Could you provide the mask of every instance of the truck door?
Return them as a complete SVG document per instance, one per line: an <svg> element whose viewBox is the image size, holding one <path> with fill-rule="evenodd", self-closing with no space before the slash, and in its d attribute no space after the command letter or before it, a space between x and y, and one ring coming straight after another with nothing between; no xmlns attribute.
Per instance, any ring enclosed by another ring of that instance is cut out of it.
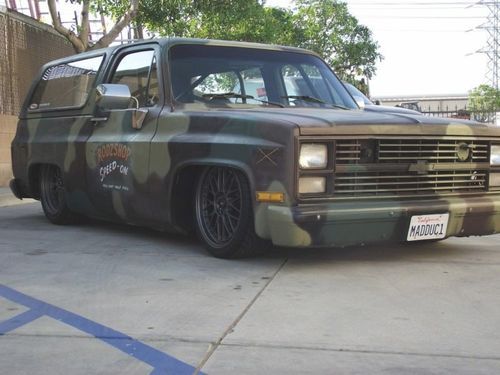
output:
<svg viewBox="0 0 500 375"><path fill-rule="evenodd" d="M161 74L158 64L159 49L156 44L131 47L123 49L115 58L105 82L128 85L132 96L131 109L113 110L94 118L94 128L86 145L87 179L89 196L100 216L130 223L147 224L151 216L148 182L149 176L150 143L156 131L158 117L162 108L163 98L161 87ZM134 128L132 119L133 115L133 107L148 111L140 129Z"/></svg>

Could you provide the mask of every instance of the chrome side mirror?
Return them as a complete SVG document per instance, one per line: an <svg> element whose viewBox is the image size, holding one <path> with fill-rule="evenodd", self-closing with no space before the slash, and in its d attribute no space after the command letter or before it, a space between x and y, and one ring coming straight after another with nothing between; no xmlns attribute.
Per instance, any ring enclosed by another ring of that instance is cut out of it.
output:
<svg viewBox="0 0 500 375"><path fill-rule="evenodd" d="M124 109L128 109L131 99L131 95L129 87L127 85L119 84L99 84L96 89L96 103L98 107L104 110Z"/></svg>
<svg viewBox="0 0 500 375"><path fill-rule="evenodd" d="M132 112L132 128L139 130L142 126L148 112L148 110L139 108L139 103L137 99L131 95L129 87L127 85L119 84L99 84L96 89L96 103L99 108L104 111L119 110L126 110ZM129 108L131 103L133 103L133 108Z"/></svg>
<svg viewBox="0 0 500 375"><path fill-rule="evenodd" d="M355 95L353 97L356 103L361 110L364 110L365 107L365 103L362 97Z"/></svg>

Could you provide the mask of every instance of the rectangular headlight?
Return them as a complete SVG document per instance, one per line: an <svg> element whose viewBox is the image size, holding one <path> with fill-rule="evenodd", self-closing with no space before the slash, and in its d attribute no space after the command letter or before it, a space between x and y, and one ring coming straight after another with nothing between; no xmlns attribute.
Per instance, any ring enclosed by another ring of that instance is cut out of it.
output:
<svg viewBox="0 0 500 375"><path fill-rule="evenodd" d="M500 165L500 145L491 145L490 156L490 164L493 165Z"/></svg>
<svg viewBox="0 0 500 375"><path fill-rule="evenodd" d="M500 173L491 173L489 177L489 186L492 187L500 187Z"/></svg>
<svg viewBox="0 0 500 375"><path fill-rule="evenodd" d="M300 177L299 180L299 194L318 193L324 193L326 190L326 177Z"/></svg>
<svg viewBox="0 0 500 375"><path fill-rule="evenodd" d="M300 151L299 162L300 168L305 169L321 169L326 168L327 164L327 144L311 143L305 143L301 145Z"/></svg>

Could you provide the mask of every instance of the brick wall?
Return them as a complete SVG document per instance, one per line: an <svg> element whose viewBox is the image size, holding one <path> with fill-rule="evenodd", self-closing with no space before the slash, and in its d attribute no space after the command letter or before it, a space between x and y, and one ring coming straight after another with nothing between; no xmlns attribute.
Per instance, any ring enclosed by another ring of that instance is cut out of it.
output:
<svg viewBox="0 0 500 375"><path fill-rule="evenodd" d="M12 11L0 6L0 186L5 186L12 175L10 164L10 143L14 135L18 115L26 94L29 89L34 78L42 65L52 60L73 54L74 50L69 43L49 26L22 14Z"/></svg>

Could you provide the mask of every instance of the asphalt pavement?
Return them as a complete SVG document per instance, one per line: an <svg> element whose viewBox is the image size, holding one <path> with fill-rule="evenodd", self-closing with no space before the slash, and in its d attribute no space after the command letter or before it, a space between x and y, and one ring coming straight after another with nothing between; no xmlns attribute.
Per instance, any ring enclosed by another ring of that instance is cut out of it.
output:
<svg viewBox="0 0 500 375"><path fill-rule="evenodd" d="M260 258L233 261L211 258L194 239L128 226L92 221L70 226L56 226L46 222L38 202L0 207L0 372L7 374L186 374L199 371L209 374L500 374L500 236L449 239L441 242L388 246L372 246L341 249L275 249Z"/></svg>

